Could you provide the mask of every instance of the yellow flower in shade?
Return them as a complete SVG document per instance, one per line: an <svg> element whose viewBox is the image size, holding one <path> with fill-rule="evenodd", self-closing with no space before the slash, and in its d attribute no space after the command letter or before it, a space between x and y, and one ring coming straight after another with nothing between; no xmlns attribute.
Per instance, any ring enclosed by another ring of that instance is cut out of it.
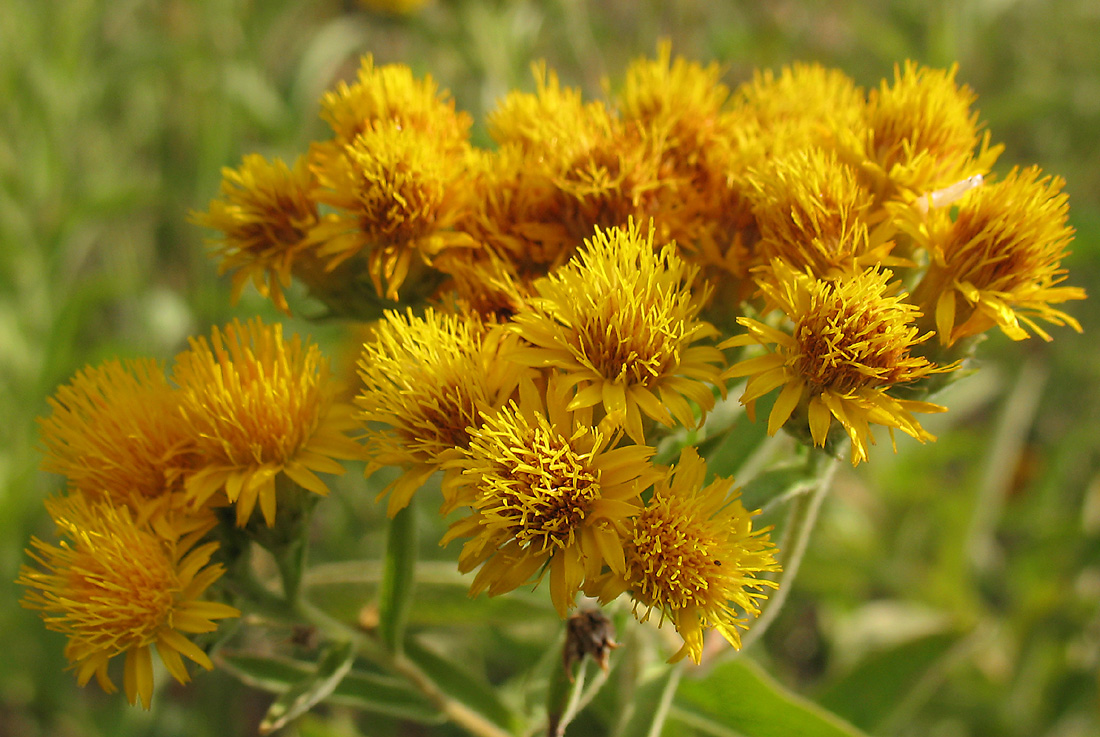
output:
<svg viewBox="0 0 1100 737"><path fill-rule="evenodd" d="M671 55L671 45L665 41L658 46L657 59L637 59L627 70L624 85L616 98L627 130L636 125L648 133L649 145L656 148L660 160L659 187L654 187L644 208L653 217L660 239L676 240L685 257L705 269L710 281L719 282L731 275L742 278L748 270L748 251L741 231L751 225L751 216L743 200L740 175L745 168L738 140L740 128L725 109L731 90L719 81L723 72L716 63L705 66Z"/></svg>
<svg viewBox="0 0 1100 737"><path fill-rule="evenodd" d="M472 161L468 205L459 216L457 227L482 245L482 249L451 251L451 257L458 260L480 260L484 252L506 264L520 281L526 283L553 270L568 260L581 242L566 229L564 197L534 152L527 152L517 144L508 144L492 151L480 152ZM448 263L439 267L451 274Z"/></svg>
<svg viewBox="0 0 1100 737"><path fill-rule="evenodd" d="M290 313L283 290L291 284L292 270L296 261L305 261L315 269L318 258L308 238L310 231L320 220L317 204L310 193L315 183L304 158L299 158L292 169L280 160L269 162L257 153L246 156L238 169L222 169L221 198L211 201L208 212L191 214L195 223L222 233L221 237L212 241L214 254L220 258L219 273L233 272L231 298L235 304L249 280L263 296L268 297L284 313Z"/></svg>
<svg viewBox="0 0 1100 737"><path fill-rule="evenodd" d="M551 600L564 619L584 581L598 576L605 565L620 574L625 566L622 542L630 517L640 510L639 494L653 482L654 473L648 461L655 449L637 444L613 448L619 432L591 426L592 409L567 410L571 388L557 376L550 378L544 399L530 381L521 385L521 403L513 402L496 414L485 416L480 427L474 430L468 449L452 466L459 471L456 501L472 508L472 514L452 525L440 544L459 538L468 538L459 557L459 569L465 573L481 565L471 587L471 596L487 589L491 597L525 584L541 570L549 569Z"/></svg>
<svg viewBox="0 0 1100 737"><path fill-rule="evenodd" d="M943 412L947 408L931 403L896 398L888 393L894 387L910 384L935 373L955 370L957 364L939 367L910 352L932 334L920 335L913 323L920 314L916 307L905 302L905 293L895 295L891 271L871 269L836 280L816 279L775 260L767 278L758 283L768 302L783 311L794 326L789 333L750 318L737 318L748 331L725 341L721 346L775 345L767 354L738 362L725 371L724 378L750 377L740 402L747 405L776 388L783 387L769 415L768 434L775 434L793 415L806 422L815 445L824 446L834 417L851 439L853 464L867 460L867 444L875 442L868 425L872 423L899 429L922 442L934 439L911 414L915 412ZM797 426L790 430L798 436L804 432Z"/></svg>
<svg viewBox="0 0 1100 737"><path fill-rule="evenodd" d="M216 630L215 620L241 615L235 607L199 598L225 572L221 564L208 564L217 542L194 545L214 524L213 518L197 530L165 539L137 521L128 508L91 502L81 495L47 501L46 506L66 540L56 546L33 537L28 555L41 567L23 566L17 583L27 588L22 605L40 612L48 629L68 635L65 653L82 687L94 676L107 693L117 690L108 673L109 660L125 653L124 688L131 705L139 699L149 709L154 682L151 646L155 647L168 672L181 684L190 681L183 656L208 670L214 667L206 654L187 637Z"/></svg>
<svg viewBox="0 0 1100 737"><path fill-rule="evenodd" d="M1075 232L1067 223L1068 205L1061 177L1042 177L1037 166L1022 170L1013 169L1003 181L974 188L960 202L953 220L948 208L934 208L923 214L919 208L905 207L899 217L903 228L932 253L930 268L913 293L914 301L934 317L941 343L949 345L964 337L979 334L996 325L1014 341L1029 337L1022 324L1047 341L1052 338L1034 321L1039 318L1055 325L1068 325L1080 333L1082 327L1074 318L1050 305L1086 297L1082 288L1058 286L1066 277L1060 263Z"/></svg>
<svg viewBox="0 0 1100 737"><path fill-rule="evenodd" d="M757 162L774 155L785 155L809 146L824 146L831 142L838 131L860 130L865 108L864 93L849 77L839 70L828 69L818 64L795 64L780 70L778 75L769 70L755 72L753 80L738 87L733 94L732 114L727 124L737 128L744 148L755 151Z"/></svg>
<svg viewBox="0 0 1100 737"><path fill-rule="evenodd" d="M517 349L512 359L536 367L552 366L563 370L569 384L579 387L570 409L602 404L606 414L622 417L627 434L637 443L644 442L642 414L670 427L674 419L684 426L693 427L696 419L687 399L694 401L705 413L715 402L709 384L718 384L723 354L712 346L691 345L718 332L708 323L696 319L704 298L690 291L697 269L682 262L670 243L655 253L651 233L644 237L633 223L628 227L599 231L569 264L536 283L532 307L513 317L513 328L531 347Z"/></svg>
<svg viewBox="0 0 1100 737"><path fill-rule="evenodd" d="M682 451L678 464L659 479L644 510L634 518L625 539L626 567L624 575L606 577L598 587L601 600L608 602L627 590L634 600L634 613L645 623L655 608L661 613L661 623L670 619L685 643L672 659L673 663L688 654L695 663L700 663L705 630L715 629L738 650L741 644L739 629L747 628L746 615L759 615L758 601L766 598L764 588L778 586L773 581L756 578L761 573L780 570L767 530L753 530L751 516L736 494L729 493L734 480L719 478L704 486L705 463L690 446Z"/></svg>
<svg viewBox="0 0 1100 737"><path fill-rule="evenodd" d="M670 42L659 43L656 59L641 58L633 61L626 71L623 86L617 96L617 103L624 119L667 131L670 146L674 149L684 145L697 155L705 134L713 131L717 119L730 94L729 88L720 82L722 71L716 63L705 67L679 57L672 59Z"/></svg>
<svg viewBox="0 0 1100 737"><path fill-rule="evenodd" d="M462 147L467 140L472 121L466 113L456 112L454 102L446 91L441 91L429 75L420 80L415 77L409 67L399 64L376 66L371 55L362 57L356 81L351 84L340 82L335 89L324 94L321 101L321 117L331 125L335 135L334 146L328 147L328 151L338 151L340 146L349 144L377 121L391 123L399 128L417 130Z"/></svg>
<svg viewBox="0 0 1100 737"><path fill-rule="evenodd" d="M660 211L661 194L669 188L661 172L664 132L649 130L635 123L624 123L602 102L583 103L579 90L561 87L555 74L539 64L535 68L536 94L511 92L488 118L490 133L500 145L516 148L525 158L527 168L546 175L559 193L562 213L556 219L564 224L575 245L591 235L593 228L625 225L630 217L650 216Z"/></svg>
<svg viewBox="0 0 1100 737"><path fill-rule="evenodd" d="M470 247L476 244L468 235L451 229L465 201L460 181L465 171L466 157L448 148L433 133L403 128L393 121L379 121L366 128L337 156L325 158L316 169L319 201L335 209L313 231L312 239L318 244L320 255L328 259L329 269L365 251L365 268L379 296L395 301L411 269L427 267L435 256L448 247Z"/></svg>
<svg viewBox="0 0 1100 737"><path fill-rule="evenodd" d="M79 371L68 385L62 386L49 401L52 411L49 417L38 419L44 452L43 470L64 475L72 488L95 498L109 499L118 504L130 504L136 499L158 499L182 488L182 477L195 462L195 446L179 420L180 395L169 383L160 362L142 359L123 363L115 359Z"/></svg>
<svg viewBox="0 0 1100 737"><path fill-rule="evenodd" d="M355 401L360 409L359 418L367 424L368 475L385 466L400 466L404 473L381 492L390 494L388 512L391 517L408 504L414 493L451 457L455 457L470 443L470 429L481 424L481 413L494 413L512 396L522 370L502 357L499 331L490 332L477 318L443 314L429 309L423 318L388 311L376 328L374 337L364 344L358 370L363 384Z"/></svg>
<svg viewBox="0 0 1100 737"><path fill-rule="evenodd" d="M535 94L511 90L488 116L487 123L490 135L499 145L514 145L525 153L532 154L532 163L567 161L590 148L597 139L611 126L612 114L602 102L583 102L580 90L561 86L556 73L547 69L545 62L533 66L536 85Z"/></svg>
<svg viewBox="0 0 1100 737"><path fill-rule="evenodd" d="M470 251L452 251L447 258L439 261L437 265L450 279L449 285L453 291L453 298L460 311L478 315L486 323L501 324L509 321L526 303L530 290L528 285L515 273L513 265L499 258L492 251L484 250L477 259L463 258Z"/></svg>
<svg viewBox="0 0 1100 737"><path fill-rule="evenodd" d="M191 338L189 350L177 356L172 376L182 392L181 413L184 422L202 456L201 466L186 479L186 493L194 504L204 504L220 491L236 506L237 525L245 526L258 502L267 526L275 525L277 479L283 475L300 488L326 496L330 489L314 472L341 474L346 470L336 459L361 458L363 450L346 433L354 428L353 407L335 400L340 388L329 373L328 363L314 343L303 344L297 335L284 341L281 325L266 326L257 318L243 324L236 320L223 329L213 328L211 340Z"/></svg>
<svg viewBox="0 0 1100 737"><path fill-rule="evenodd" d="M871 219L874 196L860 184L854 171L839 161L834 153L818 148L808 148L774 159L750 176L750 197L760 234L757 250L765 264L778 257L799 271L806 270L819 277L860 270L873 265L909 264L905 260L889 257L894 242L887 240L890 231L883 227L873 228Z"/></svg>
<svg viewBox="0 0 1100 737"><path fill-rule="evenodd" d="M873 174L878 192L884 198L890 197L899 189L915 193L934 190L971 175L987 173L1003 147L988 148L988 136L979 136L978 113L970 111L976 96L970 88L956 84L957 65L945 70L928 69L907 61L903 68L896 68L893 85L883 81L879 89L871 91L868 97L865 138L862 144L862 166Z"/></svg>

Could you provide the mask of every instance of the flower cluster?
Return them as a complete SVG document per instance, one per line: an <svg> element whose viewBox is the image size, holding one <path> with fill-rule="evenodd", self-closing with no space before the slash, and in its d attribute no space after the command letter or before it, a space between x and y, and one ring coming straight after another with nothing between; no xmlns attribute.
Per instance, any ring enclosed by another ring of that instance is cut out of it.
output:
<svg viewBox="0 0 1100 737"><path fill-rule="evenodd" d="M107 666L114 656L125 654L124 687L129 700L149 707L153 687L152 644L168 670L181 683L189 680L181 655L209 670L212 661L187 635L214 631L217 619L240 616L237 608L202 597L225 572L223 562L211 562L221 546L212 532L220 521L245 527L257 505L268 528L275 524L277 497L294 507L303 491L327 495L328 487L314 472L343 473L339 460L362 457L360 445L346 434L355 426L351 406L337 401L335 385L316 346L283 337L281 327L254 320L214 329L210 338L192 338L190 348L176 357L170 378L158 362L143 360L126 363L112 361L82 370L50 400L52 414L40 421L46 469L67 477L66 495L46 502L63 542L58 545L33 538L29 554L38 566L23 566L18 582L28 588L23 605L41 612L48 628L68 635L67 655L82 686L94 675L105 691L115 690Z"/></svg>
<svg viewBox="0 0 1100 737"><path fill-rule="evenodd" d="M719 67L673 58L666 43L654 58L635 61L608 100L588 100L537 64L534 91L508 93L486 120L493 149L470 143L471 121L431 79L365 57L355 79L323 95L320 112L333 133L290 164L253 155L223 174L221 195L193 220L219 233L210 246L237 297L249 282L289 314L296 280L331 313L370 323L358 360L354 402L343 404L317 350L256 321L215 331L177 358L169 379L155 362L111 363L82 372L53 399L54 414L42 422L47 468L69 478L69 495L48 505L66 542L59 547L38 540L19 582L30 589L24 602L70 638L68 653L83 684L93 675L108 689L107 661L126 652L126 693L149 704L151 643L176 679L186 680L180 654L208 668L209 660L184 634L204 632L237 610L198 598L222 573L209 532L219 520L257 529L329 489L316 473L341 473L343 459L365 456L368 474L389 466L400 472L383 491L393 517L438 473L444 514L459 514L442 541L463 540L458 567L474 574L471 591L500 594L547 577L552 605L566 618L582 593L606 603L627 594L643 622L656 610L683 638L677 658L702 659L704 632L715 631L735 646L774 584L778 552L726 478L714 478L688 441L735 379L748 413L773 392L767 425L836 455L847 443L853 465L869 459L875 425L932 441L915 415L947 410L926 397L956 374L983 334L995 327L1013 340L1050 336L1038 322L1081 328L1058 304L1085 297L1060 266L1072 237L1062 181L1031 168L992 175L999 150L979 123L973 92L947 71L906 63L876 89L865 91L839 71L801 64L728 88Z"/></svg>

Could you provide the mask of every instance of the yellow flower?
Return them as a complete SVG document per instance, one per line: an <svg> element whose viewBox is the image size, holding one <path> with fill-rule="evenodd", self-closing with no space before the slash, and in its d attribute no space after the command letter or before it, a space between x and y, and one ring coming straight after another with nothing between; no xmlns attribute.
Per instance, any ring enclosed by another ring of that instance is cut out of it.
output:
<svg viewBox="0 0 1100 737"><path fill-rule="evenodd" d="M578 385L578 393L569 405L571 409L602 404L606 413L623 417L627 434L637 443L644 442L642 414L670 427L674 419L684 426L693 427L696 419L686 399L694 401L705 413L714 405L710 384L719 384L721 352L712 346L693 346L698 340L717 334L711 325L697 319L702 299L690 291L697 268L684 264L670 244L654 252L652 228L645 237L632 225L598 232L569 264L536 283L531 309L521 311L513 319L514 330L532 347L517 349L512 358L530 366L562 368L570 386Z"/></svg>
<svg viewBox="0 0 1100 737"><path fill-rule="evenodd" d="M461 311L477 315L487 323L500 324L508 321L526 304L530 290L529 285L516 274L512 264L498 257L490 249L480 252L481 258L474 259L462 257L470 251L454 251L436 265L448 275L455 303Z"/></svg>
<svg viewBox="0 0 1100 737"><path fill-rule="evenodd" d="M361 458L361 447L345 434L355 427L352 406L335 401L340 388L330 375L327 361L314 343L303 344L297 335L285 342L281 325L267 326L257 318L243 325L237 320L221 330L214 328L209 343L204 337L190 339L190 349L176 357L173 378L182 391L182 419L202 455L202 465L186 480L186 492L194 504L203 504L221 490L236 507L237 524L244 527L258 502L267 526L275 525L277 479L284 475L297 486L323 496L330 490L314 472L341 474L346 470L336 459Z"/></svg>
<svg viewBox="0 0 1100 737"><path fill-rule="evenodd" d="M774 434L798 411L798 419L807 422L813 443L824 447L834 417L852 441L852 464L867 460L867 443L875 444L868 424L873 423L899 429L922 442L934 439L910 413L947 411L940 405L897 398L888 393L895 387L910 384L932 374L956 369L958 364L938 367L910 351L932 334L919 335L913 322L920 314L917 308L905 301L906 294L894 294L891 271L871 269L836 280L816 279L806 273L799 273L780 261L773 261L769 278L758 283L766 298L794 323L789 333L750 318L737 319L748 331L724 342L720 347L775 344L775 348L766 354L736 363L725 372L724 378L751 376L740 401L751 406L756 399L782 386L769 417L768 434ZM795 425L791 431L798 436L805 432Z"/></svg>
<svg viewBox="0 0 1100 737"><path fill-rule="evenodd" d="M366 270L378 295L394 302L411 269L429 267L433 258L447 248L475 246L470 236L452 229L465 201L460 179L465 172L466 158L448 147L433 133L403 127L392 121L378 121L368 126L337 155L325 158L316 165L319 201L336 209L313 230L312 238L331 269L366 251ZM409 280L414 288L422 288L417 279Z"/></svg>
<svg viewBox="0 0 1100 737"><path fill-rule="evenodd" d="M17 583L27 588L22 606L40 611L47 628L69 636L65 652L82 687L94 676L108 694L116 690L107 670L110 659L125 653L124 688L131 705L139 699L148 710L153 690L153 667L150 647L154 645L169 674L182 684L190 680L182 656L209 670L213 667L208 656L187 637L216 630L214 620L241 615L231 606L199 598L225 571L220 564L208 565L218 543L195 544L214 524L212 516L199 530L165 539L136 521L128 508L91 502L78 495L46 502L46 506L66 540L58 546L33 538L27 553L42 569L23 565Z"/></svg>
<svg viewBox="0 0 1100 737"><path fill-rule="evenodd" d="M602 102L584 103L579 89L562 87L555 72L547 69L545 62L533 66L536 86L535 94L511 90L501 101L497 108L488 115L487 123L490 135L500 145L514 145L527 154L532 154L531 163L560 162L570 160L591 147L611 125L612 114Z"/></svg>
<svg viewBox="0 0 1100 737"><path fill-rule="evenodd" d="M557 268L572 255L580 241L566 229L564 197L534 153L529 153L514 143L483 153L472 159L469 204L460 214L457 227L482 245L482 249L451 252L453 258L479 258L483 251L508 265L520 281L526 283ZM447 271L448 263L439 267Z"/></svg>
<svg viewBox="0 0 1100 737"><path fill-rule="evenodd" d="M778 257L797 270L806 270L819 277L860 270L876 264L888 265L909 263L889 256L893 243L886 228L871 228L874 196L860 184L854 171L839 161L834 153L811 147L780 157L752 172L750 196L761 238L756 247L765 264Z"/></svg>
<svg viewBox="0 0 1100 737"><path fill-rule="evenodd" d="M688 654L695 663L701 662L704 630L716 629L736 648L740 649L740 629L748 628L744 615L759 615L758 601L766 598L765 587L776 588L775 582L756 578L760 573L780 570L766 529L753 531L751 517L736 494L729 493L734 480L718 478L704 486L705 463L690 446L682 451L678 464L661 477L643 511L634 518L626 539L626 570L621 576L611 576L604 580L599 597L606 602L628 590L634 600L635 616L643 606L639 621L646 622L655 608L673 623L685 644L672 659L673 663Z"/></svg>
<svg viewBox="0 0 1100 737"><path fill-rule="evenodd" d="M1056 325L1068 325L1080 333L1082 327L1074 318L1050 305L1086 297L1082 288L1056 286L1066 278L1060 263L1075 232L1067 223L1069 198L1061 191L1065 181L1057 177L1042 177L1037 166L1023 170L1013 169L1003 181L974 188L961 200L953 220L948 208L933 208L926 214L908 206L900 216L904 228L933 256L926 276L914 291L914 300L928 314L934 314L936 329L944 346L965 337L979 334L996 325L1014 341L1029 337L1021 322L1046 341L1052 339L1034 320L1041 319Z"/></svg>
<svg viewBox="0 0 1100 737"><path fill-rule="evenodd" d="M979 136L978 114L970 110L976 96L968 86L958 86L955 80L957 65L945 70L928 69L907 61L903 68L896 68L892 86L882 81L880 89L871 91L868 97L864 139L862 143L862 166L873 175L881 199L892 197L897 189L914 193L934 190L974 174L987 173L1003 147L988 148L988 136Z"/></svg>
<svg viewBox="0 0 1100 737"><path fill-rule="evenodd" d="M617 96L618 106L626 120L667 131L670 148L675 149L683 146L697 155L707 133L712 133L718 117L730 94L729 88L720 82L722 71L715 62L705 67L678 57L673 60L671 56L671 44L665 41L658 44L657 59L640 58L632 62L626 71L623 87Z"/></svg>
<svg viewBox="0 0 1100 737"><path fill-rule="evenodd" d="M662 240L675 240L686 258L704 268L707 278L721 289L721 281L745 276L749 265L745 229L752 225L751 214L744 200L741 172L746 168L740 144L741 123L725 110L731 90L719 81L723 70L715 63L705 66L671 56L671 45L665 41L658 46L657 59L638 59L628 67L624 84L617 97L626 131L639 126L660 156L659 186L650 186L644 213L653 217L658 235Z"/></svg>
<svg viewBox="0 0 1100 737"><path fill-rule="evenodd" d="M123 363L115 359L80 371L48 401L52 408L51 416L38 419L45 453L42 470L66 475L70 487L97 499L109 499L116 504L129 505L153 499L171 506L168 496L182 489L182 477L196 462L194 443L179 420L180 395L169 383L159 362L144 359Z"/></svg>
<svg viewBox="0 0 1100 737"><path fill-rule="evenodd" d="M270 163L257 153L245 156L239 169L223 168L220 199L212 200L206 213L192 213L192 219L199 225L222 232L222 236L212 242L215 254L221 258L219 273L233 272L231 299L236 304L246 283L250 281L263 296L268 297L284 313L291 314L282 289L289 287L295 261L317 262L317 257L308 239L310 231L319 221L318 206L310 194L315 183L304 158L299 158L292 170L281 159Z"/></svg>
<svg viewBox="0 0 1100 737"><path fill-rule="evenodd" d="M648 460L655 450L647 446L631 445L613 448L618 434L591 425L591 408L570 411L567 407L571 387L554 376L546 388L544 410L542 397L530 381L521 385L521 403L511 403L495 415L486 415L480 427L474 429L468 449L452 466L461 472L457 500L473 509L472 514L452 525L441 545L461 536L471 538L463 547L458 566L463 573L482 565L471 587L471 596L487 589L491 597L523 585L545 567L549 569L551 600L564 619L584 581L598 576L605 565L620 574L625 566L621 539L626 530L626 520L640 509L639 494L652 482L654 474Z"/></svg>
<svg viewBox="0 0 1100 737"><path fill-rule="evenodd" d="M368 475L384 466L400 466L404 473L381 492L390 494L388 514L394 516L433 473L470 443L470 429L481 424L480 414L496 412L512 394L522 370L501 357L498 333L491 333L475 318L443 314L429 309L423 318L388 311L378 325L374 337L365 343L358 369L363 384L355 402L361 410L359 417L367 426Z"/></svg>
<svg viewBox="0 0 1100 737"><path fill-rule="evenodd" d="M512 92L489 117L490 132L499 143L518 148L532 170L545 173L560 193L562 212L558 218L576 243L592 234L593 228L625 225L630 217L655 216L661 212L662 194L667 194L671 183L663 177L661 168L665 134L634 123L620 121L603 102L583 103L579 91L560 87L557 77L542 65L535 68L537 87L536 94Z"/></svg>
<svg viewBox="0 0 1100 737"><path fill-rule="evenodd" d="M759 161L769 156L783 155L811 146L824 146L831 142L838 131L860 129L865 107L863 91L841 71L825 68L818 64L800 64L782 68L778 76L770 70L754 72L754 79L736 89L733 96L733 116L730 123L738 128L745 148L754 149Z"/></svg>
<svg viewBox="0 0 1100 737"><path fill-rule="evenodd" d="M371 54L362 57L356 81L351 84L340 82L333 91L326 92L321 101L321 116L333 129L335 136L333 150L353 142L359 134L370 128L376 122L391 123L402 129L416 130L461 147L465 145L472 121L466 113L455 111L454 102L446 91L440 91L429 75L420 80L414 77L409 67L399 64L375 66Z"/></svg>

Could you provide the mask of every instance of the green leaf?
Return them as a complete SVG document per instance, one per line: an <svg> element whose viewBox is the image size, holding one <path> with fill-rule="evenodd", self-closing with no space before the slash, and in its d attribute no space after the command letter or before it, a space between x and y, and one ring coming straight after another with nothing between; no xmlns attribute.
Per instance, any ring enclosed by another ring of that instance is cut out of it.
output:
<svg viewBox="0 0 1100 737"><path fill-rule="evenodd" d="M374 713L427 724L440 724L446 718L420 694L409 687L404 680L376 673L351 670L343 678L326 701L353 707L366 713ZM269 692L282 693L313 674L314 664L287 658L269 657L222 651L218 658L218 665L245 684Z"/></svg>
<svg viewBox="0 0 1100 737"><path fill-rule="evenodd" d="M500 699L499 692L482 678L422 646L412 637L405 642L405 655L419 667L441 690L454 699L461 702L504 729L515 731L518 721L510 708Z"/></svg>
<svg viewBox="0 0 1100 737"><path fill-rule="evenodd" d="M349 671L355 659L355 649L349 641L326 645L316 666L314 672L285 691L272 703L260 724L258 730L261 735L266 735L282 727L331 695Z"/></svg>
<svg viewBox="0 0 1100 737"><path fill-rule="evenodd" d="M415 580L415 570L417 558L417 532L415 508L411 503L398 512L390 522L381 584L379 594L379 630L382 641L392 653L401 650L411 602L411 596Z"/></svg>
<svg viewBox="0 0 1100 737"><path fill-rule="evenodd" d="M763 472L741 487L741 500L746 509L751 511L760 509L781 496L800 487L807 491L811 490L819 481L803 463L794 465L784 466Z"/></svg>
<svg viewBox="0 0 1100 737"><path fill-rule="evenodd" d="M717 666L706 678L683 680L677 695L677 709L670 714L672 718L688 723L707 734L751 737L864 737L864 733L834 714L782 686L749 659L742 658Z"/></svg>
<svg viewBox="0 0 1100 737"><path fill-rule="evenodd" d="M727 477L736 476L746 462L769 438L767 434L767 416L774 398L769 395L757 400L756 413L757 421L753 422L744 414L739 415L725 434L706 440L699 453L706 459L708 468L708 478L715 476Z"/></svg>
<svg viewBox="0 0 1100 737"><path fill-rule="evenodd" d="M863 729L876 732L892 715L899 704L903 703L924 674L945 656L958 641L958 634L939 632L905 642L895 647L876 652L865 659L842 679L836 682L818 698L820 703Z"/></svg>

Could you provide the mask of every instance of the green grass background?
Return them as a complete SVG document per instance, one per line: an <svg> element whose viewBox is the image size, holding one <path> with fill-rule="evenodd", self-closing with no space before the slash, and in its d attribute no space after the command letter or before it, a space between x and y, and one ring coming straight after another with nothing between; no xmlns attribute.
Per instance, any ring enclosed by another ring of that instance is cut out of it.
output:
<svg viewBox="0 0 1100 737"><path fill-rule="evenodd" d="M45 399L80 367L113 356L173 356L187 338L235 315L274 314L252 294L235 309L187 214L215 196L221 169L251 151L292 158L326 130L316 116L318 96L338 78L353 73L360 52L434 76L480 124L474 134L484 143L484 114L509 88L531 88L529 64L545 57L567 83L598 96L603 78L618 79L629 59L653 53L661 37L684 57L724 64L731 86L760 69L808 59L839 67L865 86L875 86L907 57L935 66L960 64L959 79L976 89L982 118L1006 150L997 169L1033 162L1066 178L1076 236L1068 283L1087 288L1094 298L1067 307L1085 326L1084 336L1056 328L1054 344L993 338L982 346L982 369L942 398L952 411L930 423L940 442L925 447L903 442L896 458L881 447L864 469L842 471L787 609L757 655L784 681L877 735L1086 737L1099 734L1100 598L1100 309L1100 5L1093 0L983 0L863 3L826 1L432 0L413 17L373 15L350 2L271 0L4 0L0 7L0 442L0 736L252 734L269 700L216 672L159 692L152 713L129 708L122 697L76 687L62 657L64 640L16 605L21 592L13 583L29 536L50 534L41 502L60 482L39 472L34 418L47 412ZM338 716L296 726L300 734L357 734L351 722ZM335 503L326 523L350 539L364 537L341 514L377 516ZM338 327L297 324L335 348ZM331 557L376 550L369 541L357 548L333 546ZM360 726L364 734L404 734L391 725Z"/></svg>

